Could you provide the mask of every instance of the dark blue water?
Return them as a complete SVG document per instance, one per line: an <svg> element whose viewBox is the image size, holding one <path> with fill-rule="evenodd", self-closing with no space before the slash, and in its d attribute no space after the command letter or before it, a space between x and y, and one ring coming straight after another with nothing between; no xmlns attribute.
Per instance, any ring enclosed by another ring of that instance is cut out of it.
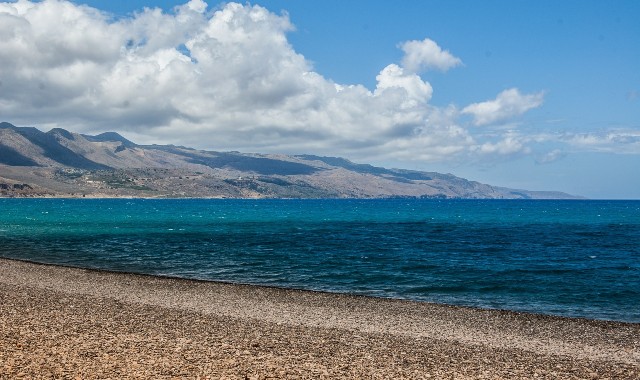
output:
<svg viewBox="0 0 640 380"><path fill-rule="evenodd" d="M640 201L374 200L105 200L1 199L0 204L0 256L42 262L112 270L359 294L589 318L640 322Z"/></svg>

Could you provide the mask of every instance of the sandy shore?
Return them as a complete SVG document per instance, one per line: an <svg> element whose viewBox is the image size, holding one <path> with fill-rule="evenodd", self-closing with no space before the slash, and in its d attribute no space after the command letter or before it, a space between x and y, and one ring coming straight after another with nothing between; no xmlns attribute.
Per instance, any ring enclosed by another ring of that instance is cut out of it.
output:
<svg viewBox="0 0 640 380"><path fill-rule="evenodd" d="M481 310L395 300L162 278L57 267L0 259L0 378L101 378L230 378L234 379L299 378L570 379L640 379L640 325L553 317L500 311Z"/></svg>

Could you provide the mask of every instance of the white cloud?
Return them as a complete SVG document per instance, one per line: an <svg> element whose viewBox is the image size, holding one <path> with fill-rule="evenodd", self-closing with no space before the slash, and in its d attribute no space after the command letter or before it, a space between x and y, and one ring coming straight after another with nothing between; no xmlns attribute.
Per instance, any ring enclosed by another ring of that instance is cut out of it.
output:
<svg viewBox="0 0 640 380"><path fill-rule="evenodd" d="M421 103L425 103L431 98L433 90L431 86L428 82L424 82L420 77L415 74L406 74L403 69L395 64L391 64L383 69L376 78L378 83L376 89L375 94L380 96L387 90L391 89L402 90L403 92L402 96L406 98L406 104L410 106Z"/></svg>
<svg viewBox="0 0 640 380"><path fill-rule="evenodd" d="M486 142L474 147L474 150L481 155L486 156L510 156L520 154L527 154L531 152L531 148L526 145L526 139L522 139L515 135L507 134L501 140L494 142Z"/></svg>
<svg viewBox="0 0 640 380"><path fill-rule="evenodd" d="M549 164L559 160L565 157L566 157L566 152L563 151L559 149L555 149L542 155L537 158L536 161L537 164Z"/></svg>
<svg viewBox="0 0 640 380"><path fill-rule="evenodd" d="M441 117L448 112L428 104L433 92L431 85L412 72L395 64L388 65L378 74L376 88L372 91L359 84L337 84L313 71L311 64L290 46L286 34L294 29L287 15L277 15L262 7L229 3L210 14L204 2L196 0L175 8L173 13L165 13L159 9L144 9L130 18L115 20L95 9L65 1L22 2L0 4L0 84L0 112L6 120L19 124L43 124L87 132L113 130L128 132L148 142L173 143L213 149L237 149L251 151L305 152L367 158L399 155L437 160L465 150L473 138L450 117ZM404 148L401 153L388 150Z"/></svg>
<svg viewBox="0 0 640 380"><path fill-rule="evenodd" d="M193 11L200 13L204 13L205 12L207 7L207 3L201 0L190 0L186 5L186 7Z"/></svg>
<svg viewBox="0 0 640 380"><path fill-rule="evenodd" d="M515 88L511 88L503 91L493 100L471 104L462 109L462 113L471 114L474 118L475 125L485 125L506 120L520 115L531 109L536 108L542 105L544 96L542 92L531 94L523 95Z"/></svg>
<svg viewBox="0 0 640 380"><path fill-rule="evenodd" d="M543 93L523 95L516 89L505 90L494 100L470 105L461 110L454 106L437 106L430 104L434 88L415 73L427 69L446 70L462 62L429 39L406 42L400 46L406 52L402 64L390 63L376 77L376 87L371 90L362 85L336 83L314 71L312 65L290 45L286 35L294 29L287 14L275 14L262 7L228 2L212 13L202 0L193 0L166 13L158 9L145 9L128 18L114 20L96 9L58 0L0 2L0 114L4 120L20 125L42 125L89 133L116 130L143 143L171 143L208 149L337 155L359 160L421 161L464 160L473 161L490 157L527 154L533 145L551 141L603 150L604 142L589 144L593 136L547 137L540 141L508 131L498 131L491 135L465 124L460 113L472 115L476 125L490 124L517 116L542 104ZM624 135L609 138L609 144L620 143ZM626 142L628 147L637 147L637 142ZM626 140L637 138L630 134Z"/></svg>
<svg viewBox="0 0 640 380"><path fill-rule="evenodd" d="M442 71L446 71L451 68L461 65L462 61L458 58L454 56L448 51L443 49L432 40L427 38L421 41L415 40L407 41L399 45L405 54L402 60L403 67L409 71L415 73L430 69L437 69Z"/></svg>
<svg viewBox="0 0 640 380"><path fill-rule="evenodd" d="M640 154L640 130L618 130L614 129L609 131L599 132L564 134L558 139L574 147L589 151L628 154Z"/></svg>

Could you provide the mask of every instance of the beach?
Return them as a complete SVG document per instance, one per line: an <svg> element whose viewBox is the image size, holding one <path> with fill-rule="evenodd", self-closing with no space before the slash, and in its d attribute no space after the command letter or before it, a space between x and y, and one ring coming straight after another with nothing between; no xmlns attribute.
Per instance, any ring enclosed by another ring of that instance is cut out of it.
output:
<svg viewBox="0 0 640 380"><path fill-rule="evenodd" d="M0 379L25 378L113 379L126 378L217 378L240 379L301 378L566 379L640 379L640 324L575 319L505 311L477 309L408 301L255 286L198 281L71 268L0 259Z"/></svg>

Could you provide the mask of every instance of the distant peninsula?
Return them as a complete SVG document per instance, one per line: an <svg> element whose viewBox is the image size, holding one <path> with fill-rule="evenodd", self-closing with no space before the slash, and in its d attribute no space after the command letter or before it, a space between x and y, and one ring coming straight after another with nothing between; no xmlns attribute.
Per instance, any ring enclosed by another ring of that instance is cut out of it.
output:
<svg viewBox="0 0 640 380"><path fill-rule="evenodd" d="M360 199L381 198L471 199L576 199L581 198L561 192L517 190L488 185L447 174L398 169L390 169L352 162L343 158L308 155L257 154L207 151L172 145L139 145L114 132L108 132L97 135L80 134L57 128L44 132L32 127L18 127L3 121L0 125L0 197L159 198L350 198Z"/></svg>

